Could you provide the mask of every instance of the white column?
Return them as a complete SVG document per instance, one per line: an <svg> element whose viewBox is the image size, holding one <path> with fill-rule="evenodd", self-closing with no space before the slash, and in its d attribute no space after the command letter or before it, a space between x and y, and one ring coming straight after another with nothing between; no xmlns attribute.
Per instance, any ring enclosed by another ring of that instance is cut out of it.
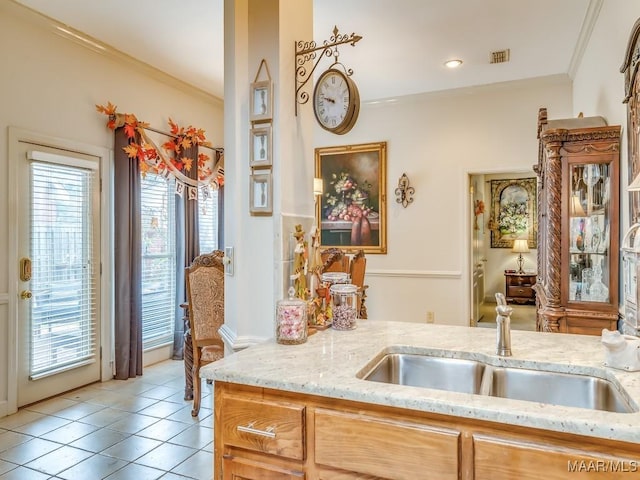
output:
<svg viewBox="0 0 640 480"><path fill-rule="evenodd" d="M313 148L313 115L310 105L303 106L295 117L295 41L313 39L312 0L225 0L225 102L224 106L225 142L225 246L234 248L234 275L225 277L225 324L222 333L229 350L238 350L260 341L273 337L275 302L285 294L292 262L291 235L295 224L302 223L307 233L313 223L313 205L312 182L314 169ZM271 123L273 132L273 214L269 216L251 216L249 209L249 179L251 172L249 164L249 91L263 57L267 62L274 88L273 118Z"/></svg>

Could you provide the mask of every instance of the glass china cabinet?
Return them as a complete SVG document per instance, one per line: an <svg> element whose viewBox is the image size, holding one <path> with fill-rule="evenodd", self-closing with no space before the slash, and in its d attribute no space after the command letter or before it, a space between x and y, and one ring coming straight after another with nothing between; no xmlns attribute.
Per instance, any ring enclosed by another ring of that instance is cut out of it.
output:
<svg viewBox="0 0 640 480"><path fill-rule="evenodd" d="M538 125L540 146L538 163L535 168L538 178L539 233L538 266L539 277L536 286L538 313L537 328L543 331L600 335L603 328L613 330L617 329L618 312L619 160L620 126L608 126L602 117L594 117L559 120L546 120L546 109L540 109Z"/></svg>

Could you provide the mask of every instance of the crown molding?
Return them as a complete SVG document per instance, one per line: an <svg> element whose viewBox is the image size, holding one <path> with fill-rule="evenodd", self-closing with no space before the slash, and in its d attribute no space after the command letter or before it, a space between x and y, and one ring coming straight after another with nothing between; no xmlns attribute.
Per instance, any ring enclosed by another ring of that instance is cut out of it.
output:
<svg viewBox="0 0 640 480"><path fill-rule="evenodd" d="M589 42L603 4L604 0L591 0L589 3L573 54L569 64L568 74L571 79L574 79L577 71L582 61L584 54Z"/></svg>
<svg viewBox="0 0 640 480"><path fill-rule="evenodd" d="M137 59L99 40L28 7L18 3L14 0L2 0L0 4L0 11L4 10L30 24L44 29L75 44L90 50L95 53L125 65L154 80L159 81L171 87L198 98L222 109L224 103L223 99Z"/></svg>

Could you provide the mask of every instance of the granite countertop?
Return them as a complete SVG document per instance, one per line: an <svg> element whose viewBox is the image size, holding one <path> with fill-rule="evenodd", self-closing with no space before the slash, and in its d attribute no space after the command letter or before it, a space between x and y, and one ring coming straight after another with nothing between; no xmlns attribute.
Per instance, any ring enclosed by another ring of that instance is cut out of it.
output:
<svg viewBox="0 0 640 480"><path fill-rule="evenodd" d="M357 378L357 374L386 351L430 354L478 360L496 366L530 367L548 370L593 375L616 381L624 388L635 407L640 407L640 372L629 372L603 367L605 352L599 337L522 331L511 331L513 357L495 356L496 334L495 329L368 320L359 322L357 328L351 331L325 330L310 336L306 343L299 345L280 345L273 340L248 348L202 368L200 373L203 378L221 381L416 410L630 442L640 443L640 413L618 413L431 389L367 381Z"/></svg>

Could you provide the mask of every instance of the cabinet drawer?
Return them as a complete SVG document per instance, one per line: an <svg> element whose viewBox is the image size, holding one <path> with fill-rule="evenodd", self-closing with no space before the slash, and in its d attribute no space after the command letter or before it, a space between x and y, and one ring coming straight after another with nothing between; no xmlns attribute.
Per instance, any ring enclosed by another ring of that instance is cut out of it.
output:
<svg viewBox="0 0 640 480"><path fill-rule="evenodd" d="M458 480L459 458L459 441L460 435L458 431L401 421L390 420L364 415L350 414L318 409L315 414L315 459L317 464L366 475L370 475L376 478L392 478L396 480L412 480L426 478L427 470L429 478L444 480ZM347 478L364 478L356 475ZM336 475L328 478L341 478Z"/></svg>
<svg viewBox="0 0 640 480"><path fill-rule="evenodd" d="M305 407L300 405L262 400L248 400L230 396L222 398L222 410L224 414L223 433L223 444L298 460L303 460L305 455L304 448L304 419Z"/></svg>
<svg viewBox="0 0 640 480"><path fill-rule="evenodd" d="M533 289L529 286L509 286L507 289L507 297L518 297L533 298Z"/></svg>

